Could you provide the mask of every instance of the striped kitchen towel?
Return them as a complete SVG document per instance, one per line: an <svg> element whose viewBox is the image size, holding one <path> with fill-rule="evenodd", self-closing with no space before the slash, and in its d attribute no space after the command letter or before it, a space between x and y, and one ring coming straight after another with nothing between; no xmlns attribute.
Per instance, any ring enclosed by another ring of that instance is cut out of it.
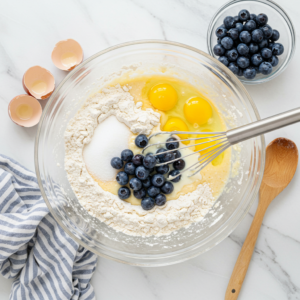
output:
<svg viewBox="0 0 300 300"><path fill-rule="evenodd" d="M14 278L10 299L18 300L22 299L34 299L38 300L45 299L81 299L95 299L94 291L90 281L96 266L97 256L80 246L66 234L51 215L41 195L35 174L29 171L13 160L0 154L0 273L7 278Z"/></svg>

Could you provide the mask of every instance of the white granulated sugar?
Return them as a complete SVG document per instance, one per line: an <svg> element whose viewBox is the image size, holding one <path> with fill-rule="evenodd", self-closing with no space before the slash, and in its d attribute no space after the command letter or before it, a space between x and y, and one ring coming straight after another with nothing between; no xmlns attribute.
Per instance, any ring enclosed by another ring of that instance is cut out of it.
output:
<svg viewBox="0 0 300 300"><path fill-rule="evenodd" d="M84 147L83 151L83 155L84 161L88 170L91 174L95 176L99 179L103 181L109 181L115 179L116 174L116 170L112 168L110 162L113 157L119 157L122 150L127 149L129 145L130 129L123 123L119 122L115 116L110 116L96 127L91 142Z"/></svg>
<svg viewBox="0 0 300 300"><path fill-rule="evenodd" d="M115 87L104 88L101 92L87 99L87 100L82 108L69 123L65 132L65 146L66 150L65 167L69 181L78 199L84 208L93 216L98 218L116 230L131 235L144 236L169 234L173 231L189 225L200 220L206 214L213 204L214 200L209 185L205 184L199 185L195 191L181 196L176 200L168 201L165 206L161 207L156 206L150 211L145 211L139 206L135 206L120 199L117 196L103 190L92 178L88 172L83 157L83 150L85 146L91 143L96 127L110 116L115 116L118 121L126 125L132 133L137 134L141 133L149 135L154 127L159 124L160 114L153 111L152 109L142 110L140 103L135 104L133 97L129 93L131 87L118 85Z"/></svg>

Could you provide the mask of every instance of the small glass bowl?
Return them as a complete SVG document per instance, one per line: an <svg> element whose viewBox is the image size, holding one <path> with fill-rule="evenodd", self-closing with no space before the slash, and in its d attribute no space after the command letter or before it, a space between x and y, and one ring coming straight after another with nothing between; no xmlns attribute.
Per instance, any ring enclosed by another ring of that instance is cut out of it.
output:
<svg viewBox="0 0 300 300"><path fill-rule="evenodd" d="M268 23L273 29L277 29L280 33L279 43L283 44L284 48L284 53L278 57L279 61L278 65L274 67L272 73L268 75L257 74L254 79L247 79L244 77L237 77L245 84L253 85L256 84L260 84L271 80L276 77L284 71L294 55L295 49L295 30L292 22L285 11L278 5L272 1L268 0L232 0L222 6L213 16L208 28L207 37L207 46L209 54L214 57L218 58L213 52L213 48L217 43L217 38L215 34L216 29L223 24L223 21L226 16L236 16L241 9L246 9L251 13L257 14L264 13L268 16L269 20Z"/></svg>

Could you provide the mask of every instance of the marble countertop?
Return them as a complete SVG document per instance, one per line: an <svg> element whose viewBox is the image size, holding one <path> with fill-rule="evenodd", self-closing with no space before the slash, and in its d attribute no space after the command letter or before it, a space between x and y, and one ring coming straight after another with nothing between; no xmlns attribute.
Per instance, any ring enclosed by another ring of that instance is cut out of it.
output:
<svg viewBox="0 0 300 300"><path fill-rule="evenodd" d="M50 58L51 52L56 42L68 38L73 38L81 44L86 58L95 53L110 46L123 42L142 39L162 39L184 43L206 51L206 30L212 15L225 0L103 0L85 1L81 0L47 1L29 0L25 1L9 0L1 0L0 8L0 152L17 160L31 170L34 170L34 142L36 127L28 129L19 127L10 120L7 113L8 102L15 96L24 93L21 82L24 72L31 66L40 65L48 69L54 74L57 84L65 77L66 73L55 68ZM150 300L167 299L195 299L216 300L223 299L230 275L253 218L257 205L257 201L243 221L233 233L221 243L210 251L186 262L172 266L156 268L141 268L124 265L99 257L97 268L92 280L98 299ZM245 300L288 299L300 299L300 173L299 169L292 182L274 201L267 211L256 246L254 254L239 299ZM246 86L255 102L262 118L299 106L299 80L300 56L297 50L293 61L284 73L269 83L257 86ZM292 139L300 148L300 123L265 135L267 143L280 136ZM296 31L300 32L300 0L277 0L293 20ZM0 277L0 299L8 299L12 281Z"/></svg>

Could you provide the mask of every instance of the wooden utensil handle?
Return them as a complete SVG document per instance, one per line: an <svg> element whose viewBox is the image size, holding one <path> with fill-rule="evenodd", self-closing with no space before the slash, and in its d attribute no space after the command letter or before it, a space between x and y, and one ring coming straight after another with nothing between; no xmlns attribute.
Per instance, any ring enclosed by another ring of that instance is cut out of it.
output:
<svg viewBox="0 0 300 300"><path fill-rule="evenodd" d="M225 300L235 300L237 299L243 283L253 252L256 242L265 213L268 206L266 206L262 203L259 203L257 210L247 236L233 270L226 292L225 296Z"/></svg>

